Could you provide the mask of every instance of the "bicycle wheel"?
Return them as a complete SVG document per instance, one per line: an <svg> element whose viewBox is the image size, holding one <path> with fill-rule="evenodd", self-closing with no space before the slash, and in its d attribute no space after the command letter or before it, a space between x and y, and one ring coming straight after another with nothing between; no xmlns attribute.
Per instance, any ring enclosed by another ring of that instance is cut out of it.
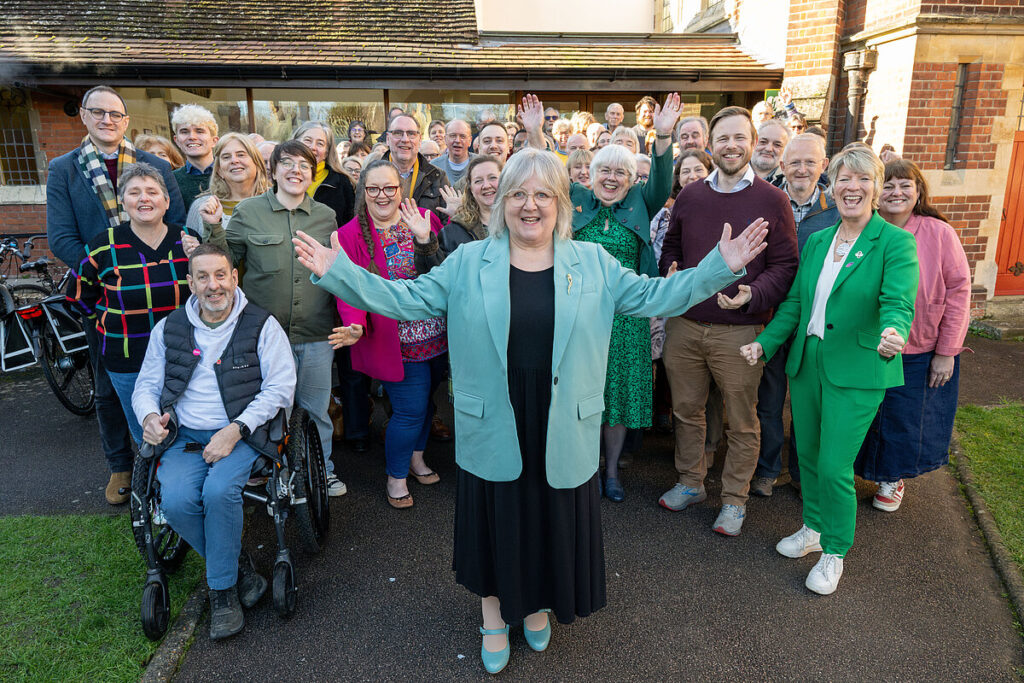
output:
<svg viewBox="0 0 1024 683"><path fill-rule="evenodd" d="M51 292L47 288L40 285L32 284L18 284L9 287L16 308L36 303L50 296Z"/></svg>
<svg viewBox="0 0 1024 683"><path fill-rule="evenodd" d="M44 323L40 337L41 355L40 362L44 377L58 399L68 410L77 415L85 416L90 414L94 407L94 379L88 351L84 349L71 354L65 352L50 325Z"/></svg>

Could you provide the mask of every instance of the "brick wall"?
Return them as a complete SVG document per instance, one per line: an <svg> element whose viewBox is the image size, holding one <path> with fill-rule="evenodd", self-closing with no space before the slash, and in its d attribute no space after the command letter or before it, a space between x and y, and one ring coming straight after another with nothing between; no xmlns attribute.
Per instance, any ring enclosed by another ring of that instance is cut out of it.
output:
<svg viewBox="0 0 1024 683"><path fill-rule="evenodd" d="M903 152L905 156L915 161L923 170L940 169L944 167L952 103L954 94L958 63L916 63L914 67ZM1000 86L1003 80L1004 66L1000 64L979 64L968 64L957 156L955 169L990 169L994 167L996 146L991 137L993 120L1005 113L1007 101L1006 93Z"/></svg>
<svg viewBox="0 0 1024 683"><path fill-rule="evenodd" d="M30 93L31 103L38 116L38 125L34 129L37 151L44 154L46 163L78 146L86 133L85 128L78 117L68 117L63 110L66 98ZM5 204L0 206L4 218L0 227L0 234L13 234L17 235L44 234L46 230L46 206L41 204ZM41 242L36 246L45 247L45 242ZM42 169L45 181L45 163Z"/></svg>
<svg viewBox="0 0 1024 683"><path fill-rule="evenodd" d="M969 196L940 196L932 197L932 204L944 214L956 231L964 248L973 275L976 264L984 258L989 238L980 234L981 225L989 216L992 195L971 195Z"/></svg>
<svg viewBox="0 0 1024 683"><path fill-rule="evenodd" d="M920 12L921 0L847 0L847 5L843 37L848 36L864 31L871 31L894 25L902 25L913 19Z"/></svg>
<svg viewBox="0 0 1024 683"><path fill-rule="evenodd" d="M786 69L786 78L833 73L838 67L836 60L839 46L839 36L845 0L791 0L789 22L787 34Z"/></svg>
<svg viewBox="0 0 1024 683"><path fill-rule="evenodd" d="M962 16L976 16L982 18L1005 17L1017 17L1024 16L1024 8L1019 0L986 0L967 2L952 0L948 0L941 2L930 2L922 0L920 10L921 14L951 15Z"/></svg>

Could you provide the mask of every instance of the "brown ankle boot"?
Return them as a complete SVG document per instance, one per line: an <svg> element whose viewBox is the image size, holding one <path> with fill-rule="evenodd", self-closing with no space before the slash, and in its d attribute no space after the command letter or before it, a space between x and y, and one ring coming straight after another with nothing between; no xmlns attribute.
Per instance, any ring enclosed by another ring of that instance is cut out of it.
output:
<svg viewBox="0 0 1024 683"><path fill-rule="evenodd" d="M129 500L131 491L131 483L132 471L112 473L105 490L105 496L108 503L112 505L120 505L125 503Z"/></svg>

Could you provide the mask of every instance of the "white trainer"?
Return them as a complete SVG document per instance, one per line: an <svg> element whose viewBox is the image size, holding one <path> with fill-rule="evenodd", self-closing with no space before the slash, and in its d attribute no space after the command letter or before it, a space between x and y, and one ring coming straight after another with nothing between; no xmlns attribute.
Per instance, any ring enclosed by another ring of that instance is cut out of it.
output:
<svg viewBox="0 0 1024 683"><path fill-rule="evenodd" d="M345 495L347 492L347 486L334 474L332 474L327 476L327 485L328 495L331 497L339 497Z"/></svg>
<svg viewBox="0 0 1024 683"><path fill-rule="evenodd" d="M823 549L820 544L820 533L815 531L804 525L797 532L779 541L775 549L784 556L791 558L801 558L812 552L819 552Z"/></svg>
<svg viewBox="0 0 1024 683"><path fill-rule="evenodd" d="M905 487L903 479L893 482L879 482L879 488L873 499L873 507L880 510L888 512L893 512L899 509L904 495Z"/></svg>
<svg viewBox="0 0 1024 683"><path fill-rule="evenodd" d="M837 588L839 580L843 572L843 558L837 555L823 553L816 565L810 571L805 581L805 586L810 590L821 595L828 595L833 593Z"/></svg>

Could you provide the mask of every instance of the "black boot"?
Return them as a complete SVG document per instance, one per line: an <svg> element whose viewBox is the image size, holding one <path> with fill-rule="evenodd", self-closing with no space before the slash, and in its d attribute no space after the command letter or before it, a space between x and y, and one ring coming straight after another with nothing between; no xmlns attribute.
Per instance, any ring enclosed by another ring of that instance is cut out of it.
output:
<svg viewBox="0 0 1024 683"><path fill-rule="evenodd" d="M265 592L268 586L268 581L257 572L250 554L243 550L239 560L239 568L237 585L239 602L247 609L255 605Z"/></svg>
<svg viewBox="0 0 1024 683"><path fill-rule="evenodd" d="M211 609L210 628L210 640L220 640L236 634L244 628L244 615L238 598L237 587L233 586L225 590L209 590L209 596Z"/></svg>

